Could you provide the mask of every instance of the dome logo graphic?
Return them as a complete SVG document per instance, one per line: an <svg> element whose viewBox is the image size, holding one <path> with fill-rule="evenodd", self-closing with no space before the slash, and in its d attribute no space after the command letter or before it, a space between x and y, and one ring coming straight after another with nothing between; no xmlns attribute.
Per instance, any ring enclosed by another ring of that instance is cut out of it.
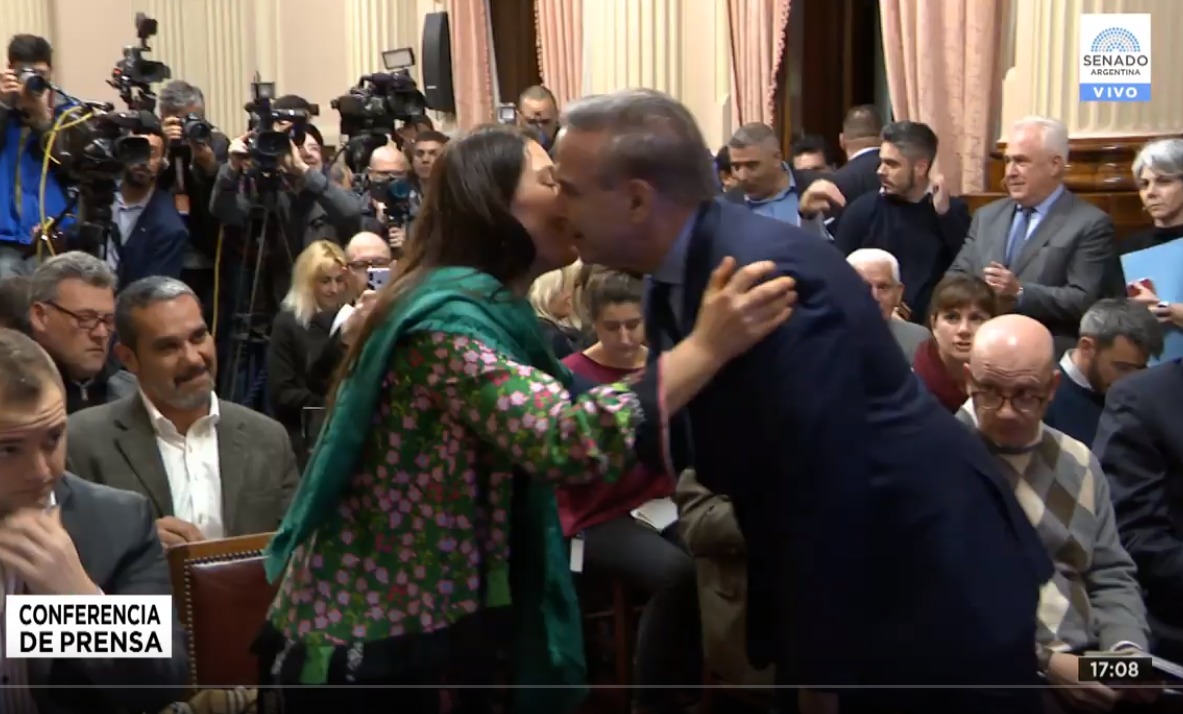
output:
<svg viewBox="0 0 1183 714"><path fill-rule="evenodd" d="M1079 98L1081 102L1149 102L1151 98L1151 14L1082 14L1079 30Z"/></svg>

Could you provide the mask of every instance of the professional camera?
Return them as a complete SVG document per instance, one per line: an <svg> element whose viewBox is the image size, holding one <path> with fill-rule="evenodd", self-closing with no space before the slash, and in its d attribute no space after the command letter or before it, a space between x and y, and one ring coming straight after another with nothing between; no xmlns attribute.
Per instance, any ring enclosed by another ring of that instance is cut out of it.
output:
<svg viewBox="0 0 1183 714"><path fill-rule="evenodd" d="M151 113L138 111L118 112L96 112L69 132L62 133L63 170L72 180L79 183L102 181L117 181L127 167L148 162L151 155L151 148L147 137L131 135L159 131L159 123Z"/></svg>
<svg viewBox="0 0 1183 714"><path fill-rule="evenodd" d="M383 61L389 71L365 75L344 95L332 100L330 106L340 113L340 135L350 137L345 147L347 164L354 173L364 170L374 149L386 145L396 122L411 122L424 116L428 107L425 97L407 70L415 64L413 51L410 47L383 52Z"/></svg>
<svg viewBox="0 0 1183 714"><path fill-rule="evenodd" d="M160 132L159 121L151 112L141 111L113 112L110 104L91 104L87 105L92 112L86 119L61 136L61 157L63 171L75 185L70 189L71 201L67 210L78 207L78 223L71 229L74 234L72 243L96 256L103 257L113 228L111 207L114 201L118 181L128 167L149 162L151 155L151 145L146 137L132 135Z"/></svg>
<svg viewBox="0 0 1183 714"><path fill-rule="evenodd" d="M128 46L124 48L122 57L114 66L108 84L116 89L129 109L136 110L155 111L156 99L150 88L152 84L162 82L171 78L171 69L163 63L145 59L143 54L152 50L147 40L158 33L158 22L141 12L136 14L135 24L140 46Z"/></svg>
<svg viewBox="0 0 1183 714"><path fill-rule="evenodd" d="M301 147L306 139L307 126L310 118L319 114L318 105L310 104L307 109L277 109L273 106L275 90L275 84L256 81L252 83L252 101L245 105L245 109L251 116L249 124L252 133L247 143L251 158L251 172L255 182L256 190L272 189L277 187L280 164L284 157L290 155L292 142Z"/></svg>
<svg viewBox="0 0 1183 714"><path fill-rule="evenodd" d="M383 204L387 226L405 228L410 221L411 211L410 201L412 191L410 183L403 179L396 178L380 181L369 181L369 194L372 199Z"/></svg>
<svg viewBox="0 0 1183 714"><path fill-rule="evenodd" d="M33 67L23 66L17 72L17 78L26 91L31 94L39 96L45 92L50 86L48 80L44 77Z"/></svg>
<svg viewBox="0 0 1183 714"><path fill-rule="evenodd" d="M207 144L212 136L213 126L207 121L195 113L190 113L179 118L182 123L182 132L185 140L200 144Z"/></svg>

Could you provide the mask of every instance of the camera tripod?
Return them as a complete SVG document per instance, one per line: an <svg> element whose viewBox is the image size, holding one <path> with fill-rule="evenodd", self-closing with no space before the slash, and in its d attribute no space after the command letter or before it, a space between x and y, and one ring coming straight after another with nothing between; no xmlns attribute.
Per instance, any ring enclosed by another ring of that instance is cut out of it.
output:
<svg viewBox="0 0 1183 714"><path fill-rule="evenodd" d="M112 207L117 189L114 181L105 179L92 180L82 182L70 190L67 204L60 213L52 218L42 234L50 240L59 239L67 248L82 251L104 261L108 260L108 247L114 246L118 255L122 241L112 215ZM59 227L66 216L76 211L78 221L64 230Z"/></svg>
<svg viewBox="0 0 1183 714"><path fill-rule="evenodd" d="M255 224L255 231L248 230L241 257L231 283L233 287L230 301L228 338L219 348L220 356L219 363L228 365L229 369L223 370L218 392L227 400L263 411L265 405L263 396L266 378L266 362L271 324L280 307L282 297L277 289L277 271L286 268L290 273L294 260L281 215L277 209L279 186L262 185L256 180L257 192L252 196L251 215L247 225ZM278 254L286 258L282 267L277 264L275 242L280 244Z"/></svg>

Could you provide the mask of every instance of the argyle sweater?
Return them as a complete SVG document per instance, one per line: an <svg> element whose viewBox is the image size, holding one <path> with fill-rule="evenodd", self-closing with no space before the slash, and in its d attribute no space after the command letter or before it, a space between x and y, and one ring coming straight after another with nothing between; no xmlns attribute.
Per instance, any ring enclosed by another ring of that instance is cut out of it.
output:
<svg viewBox="0 0 1183 714"><path fill-rule="evenodd" d="M1038 442L1022 453L1002 453L987 442L1001 463L1019 504L1035 527L1055 566L1055 575L1041 588L1037 628L1037 646L1058 651L1108 650L1133 646L1147 651L1148 627L1134 563L1119 540L1108 483L1097 460L1086 445L1045 424ZM957 414L958 419L976 430L976 420L968 403Z"/></svg>

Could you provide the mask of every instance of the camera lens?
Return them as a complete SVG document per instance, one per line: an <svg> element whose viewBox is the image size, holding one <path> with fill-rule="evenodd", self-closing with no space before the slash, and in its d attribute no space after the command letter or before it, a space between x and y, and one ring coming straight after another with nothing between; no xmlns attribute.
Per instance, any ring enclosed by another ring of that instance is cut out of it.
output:
<svg viewBox="0 0 1183 714"><path fill-rule="evenodd" d="M188 119L183 126L183 131L185 136L188 140L201 143L205 143L210 139L212 131L212 127L205 121L198 119Z"/></svg>
<svg viewBox="0 0 1183 714"><path fill-rule="evenodd" d="M44 93L48 88L48 81L33 68L26 67L22 69L18 76L26 91L36 95Z"/></svg>

